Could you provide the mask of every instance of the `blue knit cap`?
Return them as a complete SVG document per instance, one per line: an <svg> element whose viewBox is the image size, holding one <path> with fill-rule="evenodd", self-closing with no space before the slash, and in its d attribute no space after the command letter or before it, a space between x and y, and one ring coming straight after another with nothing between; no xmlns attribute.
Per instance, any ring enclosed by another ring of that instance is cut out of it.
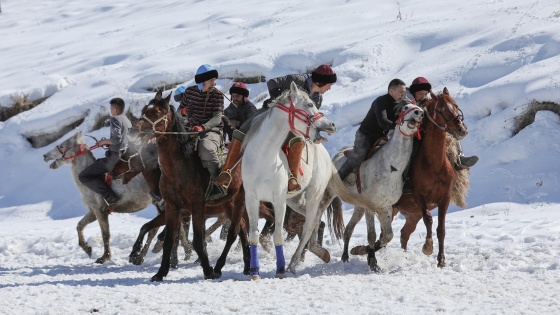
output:
<svg viewBox="0 0 560 315"><path fill-rule="evenodd" d="M195 77L195 82L196 82L199 89L200 90L202 90L203 86L203 82L214 78L218 78L218 73L216 69L210 65L206 64L204 64L198 68Z"/></svg>
<svg viewBox="0 0 560 315"><path fill-rule="evenodd" d="M180 102L182 98L183 93L186 91L186 87L184 86L178 86L175 90L174 95L174 99L176 102Z"/></svg>

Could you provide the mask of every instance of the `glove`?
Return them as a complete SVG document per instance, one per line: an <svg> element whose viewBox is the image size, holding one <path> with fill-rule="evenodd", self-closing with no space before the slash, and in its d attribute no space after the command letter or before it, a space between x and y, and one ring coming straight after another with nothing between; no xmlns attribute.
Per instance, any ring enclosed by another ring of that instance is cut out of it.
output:
<svg viewBox="0 0 560 315"><path fill-rule="evenodd" d="M182 116L186 116L188 112L188 108L187 107L183 107L180 112Z"/></svg>
<svg viewBox="0 0 560 315"><path fill-rule="evenodd" d="M192 131L197 132L203 132L205 131L205 127L200 125L196 126L195 125L192 129Z"/></svg>

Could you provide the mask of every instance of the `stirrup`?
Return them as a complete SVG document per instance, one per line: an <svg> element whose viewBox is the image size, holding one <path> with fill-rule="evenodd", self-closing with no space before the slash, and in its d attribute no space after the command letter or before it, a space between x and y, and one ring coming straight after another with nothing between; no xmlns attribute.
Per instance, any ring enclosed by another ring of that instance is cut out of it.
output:
<svg viewBox="0 0 560 315"><path fill-rule="evenodd" d="M288 182L288 186L290 185L290 181L293 180L295 181L297 186L293 190L289 190L289 186L288 189L288 194L294 194L301 190L301 186L299 184L296 177L291 174L290 174Z"/></svg>
<svg viewBox="0 0 560 315"><path fill-rule="evenodd" d="M226 170L222 171L214 181L214 184L217 186L221 187L223 191L228 191L228 189L231 184L233 177L232 179L231 169ZM222 176L222 174L227 174L225 175L229 176L229 180L228 180L227 184L219 185L216 183L216 180Z"/></svg>

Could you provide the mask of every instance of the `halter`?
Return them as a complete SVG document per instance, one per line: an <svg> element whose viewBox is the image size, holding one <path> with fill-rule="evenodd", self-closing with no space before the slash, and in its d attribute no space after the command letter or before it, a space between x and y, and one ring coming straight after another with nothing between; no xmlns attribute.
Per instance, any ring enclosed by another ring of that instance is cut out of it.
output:
<svg viewBox="0 0 560 315"><path fill-rule="evenodd" d="M165 124L164 125L164 130L167 130L168 118L169 113L166 114L154 121L152 121L144 114L139 118L142 119L143 119L152 125L152 129L156 134L163 133L165 133L157 130L156 131L156 126L159 122L163 120Z"/></svg>
<svg viewBox="0 0 560 315"><path fill-rule="evenodd" d="M431 115L427 115L427 118L433 123L441 130L449 133L451 131L447 126L448 123L456 120L460 122L463 121L464 116L461 110L462 109L457 108L459 112L459 115L454 115L456 114L452 112L450 113L454 116L453 117L452 119L447 119L444 114L446 110L440 110L437 108L437 104L439 103L439 99L438 102L433 106L435 106L434 110L433 117ZM437 115L438 112L444 120L444 126L440 126L436 121ZM446 108L448 109L450 105L449 103L446 103Z"/></svg>
<svg viewBox="0 0 560 315"><path fill-rule="evenodd" d="M121 157L119 157L119 160L124 162L127 163L128 169L127 171L122 174L125 174L131 172L135 170L132 166L131 163L132 158L136 157L134 156L139 156L143 169L145 166L142 156L140 155L140 151L139 151L134 154L128 157L128 159L126 160Z"/></svg>
<svg viewBox="0 0 560 315"><path fill-rule="evenodd" d="M92 151L93 150L102 147L96 144L89 148L88 148L86 144L82 143L83 144L78 144L78 150L76 154L71 156L65 157L66 154L70 148L70 147L63 151L62 150L58 144L56 147L57 149L62 155L61 159L65 161L68 160L72 159L72 162L74 162L74 159L77 157Z"/></svg>
<svg viewBox="0 0 560 315"><path fill-rule="evenodd" d="M415 135L416 133L417 138L420 139L420 127L422 123L422 121L418 122L417 125L417 131L416 131L411 134L407 134L402 131L401 128L405 121L404 118L406 115L414 110L418 109L413 107L414 108L412 108L405 112L401 112L398 117L396 124L399 125L399 131L403 136L407 137L411 137Z"/></svg>
<svg viewBox="0 0 560 315"><path fill-rule="evenodd" d="M309 115L305 110L295 108L292 100L290 96L287 97L290 103L289 107L279 102L277 104L275 107L280 109L288 113L288 118L291 130L296 133L301 134L307 140L309 140L309 132L311 127L316 128L313 126L313 122L325 116L321 112L317 112L317 113L313 115ZM295 128L295 118L307 124L307 126L305 134Z"/></svg>

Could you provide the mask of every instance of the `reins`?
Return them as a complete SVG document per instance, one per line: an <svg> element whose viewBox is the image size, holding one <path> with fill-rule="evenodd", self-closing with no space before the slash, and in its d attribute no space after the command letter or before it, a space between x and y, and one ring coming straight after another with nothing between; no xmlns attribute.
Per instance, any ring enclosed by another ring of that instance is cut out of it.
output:
<svg viewBox="0 0 560 315"><path fill-rule="evenodd" d="M401 129L402 125L408 120L403 119L406 115L414 110L418 109L413 107L414 108L412 108L405 112L401 112L397 120L396 124L399 125L399 131L403 136L408 137L412 137L416 134L418 139L420 139L420 129L422 122L423 121L418 122L417 125L417 131L413 132L412 134L408 134L404 133Z"/></svg>
<svg viewBox="0 0 560 315"><path fill-rule="evenodd" d="M290 128L293 131L302 135L307 140L309 140L309 134L310 128L315 128L312 123L324 116L321 112L317 112L317 113L313 115L309 115L305 110L295 108L292 100L289 95L288 98L290 105L289 107L279 102L277 104L275 107L288 113L288 117ZM307 128L305 134L295 128L295 118L307 124Z"/></svg>

